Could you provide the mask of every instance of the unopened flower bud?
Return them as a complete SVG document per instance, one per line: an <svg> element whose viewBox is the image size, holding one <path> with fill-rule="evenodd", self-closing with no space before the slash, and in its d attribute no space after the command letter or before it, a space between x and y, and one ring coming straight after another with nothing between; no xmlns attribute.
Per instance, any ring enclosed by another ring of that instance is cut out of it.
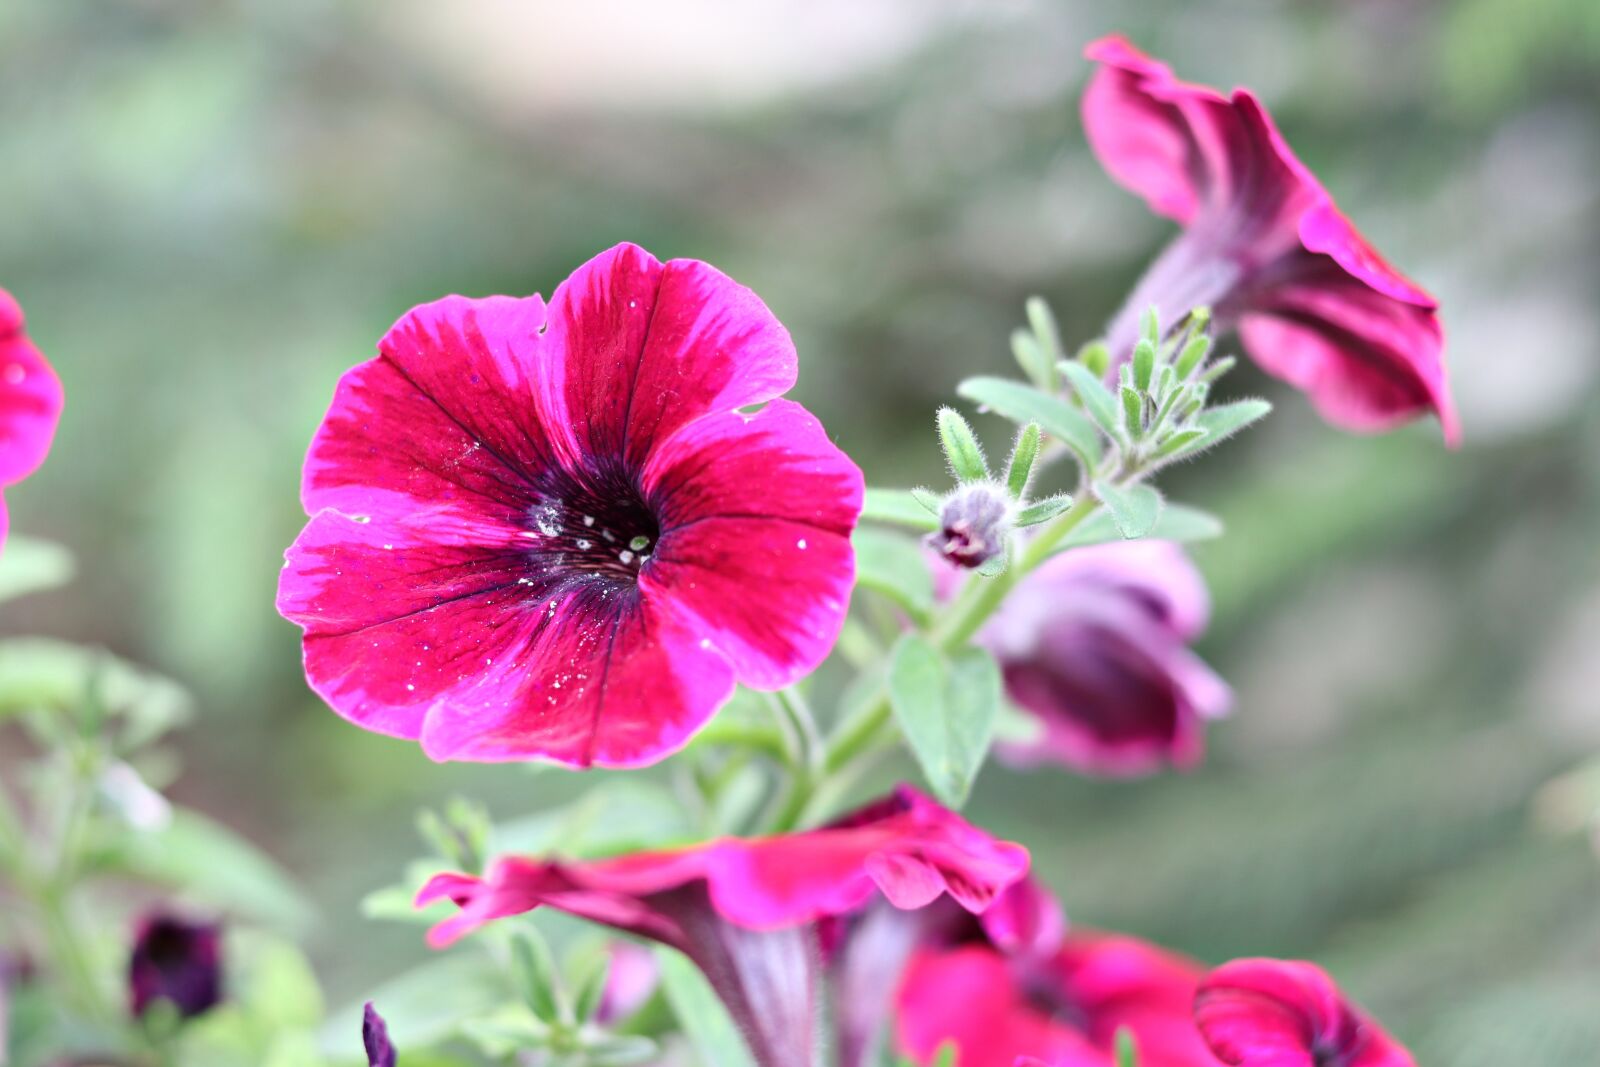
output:
<svg viewBox="0 0 1600 1067"><path fill-rule="evenodd" d="M940 511L940 530L929 535L926 544L949 562L965 568L978 568L1003 554L1011 528L1010 501L1003 489L986 483L973 483L959 488L946 499Z"/></svg>

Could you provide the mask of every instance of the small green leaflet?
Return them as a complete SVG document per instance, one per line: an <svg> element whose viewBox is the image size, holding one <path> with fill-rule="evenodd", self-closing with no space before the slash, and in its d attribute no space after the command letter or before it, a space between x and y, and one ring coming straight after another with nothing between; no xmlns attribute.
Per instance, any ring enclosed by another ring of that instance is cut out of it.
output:
<svg viewBox="0 0 1600 1067"><path fill-rule="evenodd" d="M1208 444L1214 444L1239 431L1262 418L1271 411L1271 404L1263 399L1248 399L1205 409L1194 419L1198 426L1206 431Z"/></svg>
<svg viewBox="0 0 1600 1067"><path fill-rule="evenodd" d="M1102 482L1095 485L1095 493L1109 511L1116 526L1124 538L1131 539L1148 536L1155 527L1163 506L1163 498L1153 487L1143 484L1121 487Z"/></svg>
<svg viewBox="0 0 1600 1067"><path fill-rule="evenodd" d="M1221 535L1223 528L1221 521L1207 512L1181 504L1168 503L1163 507L1154 527L1146 536L1150 538L1178 542L1190 542L1213 539ZM1122 536L1110 512L1102 510L1094 513L1075 528L1062 542L1062 549L1122 540Z"/></svg>
<svg viewBox="0 0 1600 1067"><path fill-rule="evenodd" d="M946 658L932 642L914 633L901 638L892 653L888 679L891 705L930 786L942 802L955 809L964 803L993 738L1000 705L1001 683L998 667L989 652L975 647L963 648Z"/></svg>

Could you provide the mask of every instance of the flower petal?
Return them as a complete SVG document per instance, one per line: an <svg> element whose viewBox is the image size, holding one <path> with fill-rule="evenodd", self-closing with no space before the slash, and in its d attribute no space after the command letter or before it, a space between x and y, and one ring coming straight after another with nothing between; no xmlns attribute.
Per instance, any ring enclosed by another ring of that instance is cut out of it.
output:
<svg viewBox="0 0 1600 1067"><path fill-rule="evenodd" d="M754 688L777 689L804 675L828 655L843 623L854 578L854 557L849 538L863 503L863 479L858 467L831 443L817 420L795 403L776 399L752 417L731 413L705 418L679 432L652 455L643 475L645 495L657 501L663 536L641 583L684 605L710 642L730 659L740 680Z"/></svg>
<svg viewBox="0 0 1600 1067"><path fill-rule="evenodd" d="M330 506L358 514L365 507L361 495L373 489L403 494L431 504L456 502L483 509L505 522L536 499L532 486L555 463L555 450L544 427L555 422L540 383L545 305L537 295L522 299L497 297L475 300L454 296L412 309L379 341L380 357L354 367L341 378L327 416L314 437L303 472L302 499L308 514Z"/></svg>
<svg viewBox="0 0 1600 1067"><path fill-rule="evenodd" d="M1305 391L1320 414L1332 424L1356 431L1373 432L1388 429L1425 413L1439 416L1448 444L1459 444L1460 428L1443 371L1443 331L1433 310L1395 299L1330 265L1306 267L1304 279L1263 289L1239 318L1239 334L1247 351L1267 372Z"/></svg>
<svg viewBox="0 0 1600 1067"><path fill-rule="evenodd" d="M48 453L63 405L63 393L60 381L25 332L23 314L15 300L5 289L0 289L0 486L14 484L35 471Z"/></svg>
<svg viewBox="0 0 1600 1067"><path fill-rule="evenodd" d="M1242 1067L1414 1067L1411 1056L1377 1027L1357 1012L1344 998L1327 973L1307 962L1264 959L1236 960L1216 969L1202 981L1194 1003L1195 1020L1214 1054L1225 1063Z"/></svg>
<svg viewBox="0 0 1600 1067"><path fill-rule="evenodd" d="M623 243L591 260L572 274L552 295L547 341L554 356L546 370L552 391L572 414L570 447L575 455L621 456L629 465L642 464L652 448L683 426L703 416L771 399L785 392L796 380L797 358L789 334L755 294L708 265L694 260L673 260L664 265L638 246Z"/></svg>
<svg viewBox="0 0 1600 1067"><path fill-rule="evenodd" d="M932 1063L945 1042L954 1042L961 1067L1012 1067L1019 1057L1030 1056L1056 1067L1107 1067L1108 1057L1067 1024L1057 1022L1031 1006L1017 987L1005 959L988 947L973 945L942 952L924 951L914 955L903 976L897 997L895 1036L898 1051L919 1063Z"/></svg>

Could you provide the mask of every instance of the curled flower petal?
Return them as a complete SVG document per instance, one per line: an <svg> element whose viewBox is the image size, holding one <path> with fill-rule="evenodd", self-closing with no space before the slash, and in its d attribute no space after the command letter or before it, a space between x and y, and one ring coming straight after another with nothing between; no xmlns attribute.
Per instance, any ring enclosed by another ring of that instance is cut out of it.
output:
<svg viewBox="0 0 1600 1067"><path fill-rule="evenodd" d="M861 507L861 474L802 408L776 399L753 417L732 409L774 397L794 381L795 357L786 332L753 294L702 263L657 260L625 244L582 266L551 298L448 298L411 310L379 343L380 356L346 373L307 457L301 496L312 519L287 554L278 609L303 629L307 680L339 714L373 731L418 740L432 758L488 761L539 758L581 767L646 765L681 747L740 681L757 688L780 688L821 662L842 625L855 567L848 539Z"/></svg>
<svg viewBox="0 0 1600 1067"><path fill-rule="evenodd" d="M1244 958L1218 967L1201 982L1194 1001L1195 1019L1210 1049L1222 1062L1239 1067L1415 1067L1411 1055L1343 996L1330 976L1309 962Z"/></svg>
<svg viewBox="0 0 1600 1067"><path fill-rule="evenodd" d="M1268 372L1304 390L1325 419L1346 429L1375 432L1430 412L1438 417L1448 443L1458 443L1460 431L1445 375L1436 300L1384 260L1341 214L1326 190L1294 154L1259 100L1245 88L1228 93L1178 80L1167 67L1115 36L1091 43L1085 55L1100 64L1082 98L1083 121L1090 146L1113 178L1145 199L1153 211L1179 222L1185 230L1154 263L1107 331L1111 350L1125 359L1137 337L1139 316L1153 303L1173 321L1194 307L1208 304L1222 327L1237 326L1246 351Z"/></svg>
<svg viewBox="0 0 1600 1067"><path fill-rule="evenodd" d="M432 930L429 942L442 947L491 920L546 906L677 948L700 966L749 1039L760 1063L810 1065L820 964L817 922L856 912L877 895L899 909L920 908L945 894L968 911L981 911L1027 870L1027 852L1017 845L996 841L914 790L903 787L890 797L828 828L755 839L723 839L675 851L633 854L591 861L558 861L511 857L493 863L484 879L454 873L434 877L418 894L418 906L449 899L461 909Z"/></svg>

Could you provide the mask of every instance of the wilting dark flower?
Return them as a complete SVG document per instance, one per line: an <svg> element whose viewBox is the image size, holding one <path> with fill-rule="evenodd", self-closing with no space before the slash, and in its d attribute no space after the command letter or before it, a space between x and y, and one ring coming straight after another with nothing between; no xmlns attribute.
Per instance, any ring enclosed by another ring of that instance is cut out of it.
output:
<svg viewBox="0 0 1600 1067"><path fill-rule="evenodd" d="M130 1011L136 1016L143 1016L156 1001L165 1000L171 1003L181 1017L188 1018L201 1014L219 1003L222 993L221 929L216 923L192 922L169 914L157 913L142 919L137 928L128 971Z"/></svg>
<svg viewBox="0 0 1600 1067"><path fill-rule="evenodd" d="M11 294L0 287L0 489L21 481L38 468L49 450L64 402L61 383L25 331L23 313ZM4 543L8 527L8 518L3 496L0 496L0 546Z"/></svg>
<svg viewBox="0 0 1600 1067"><path fill-rule="evenodd" d="M1206 625L1210 600L1203 580L1178 544L1140 540L1075 548L1052 558L1020 582L978 638L999 660L1008 699L1038 720L1039 732L1033 741L1001 743L997 753L1012 764L1055 762L1087 773L1118 776L1148 773L1164 766L1190 767L1202 757L1205 723L1226 713L1232 700L1228 686L1187 647ZM942 594L954 591L956 571L946 568L936 575Z"/></svg>
<svg viewBox="0 0 1600 1067"><path fill-rule="evenodd" d="M1378 431L1429 412L1437 414L1449 443L1460 439L1442 358L1443 337L1435 299L1378 256L1339 210L1326 190L1292 152L1263 106L1247 88L1229 94L1176 80L1170 69L1115 36L1092 43L1085 54L1101 64L1082 98L1082 116L1090 145L1113 179L1145 198L1151 209L1186 227L1154 263L1108 331L1108 343L1116 356L1125 359L1137 340L1140 314L1153 303L1173 321L1196 306L1210 305L1220 326L1237 328L1245 350L1264 370L1304 390L1324 419L1357 431Z"/></svg>
<svg viewBox="0 0 1600 1067"><path fill-rule="evenodd" d="M362 1036L369 1067L396 1067L397 1055L389 1039L386 1023L375 1009L373 1003L369 1001L365 1004L363 1016Z"/></svg>
<svg viewBox="0 0 1600 1067"><path fill-rule="evenodd" d="M862 474L801 406L776 398L795 382L797 359L788 333L754 294L702 262L660 262L635 246L621 245L582 266L546 303L540 297L443 300L411 310L379 343L380 356L346 373L306 460L302 496L311 521L288 552L277 601L281 612L303 628L306 677L337 712L369 730L417 740L432 758L493 761L541 758L572 765L635 766L655 762L683 745L740 683L775 690L810 672L828 653L844 619L855 572L850 536L862 506Z"/></svg>
<svg viewBox="0 0 1600 1067"><path fill-rule="evenodd" d="M1237 1067L1416 1067L1410 1054L1344 996L1329 975L1308 962L1244 958L1215 969L1201 982L1193 1004L1196 1022L1207 1043L1220 1062Z"/></svg>
<svg viewBox="0 0 1600 1067"><path fill-rule="evenodd" d="M493 865L485 878L440 874L421 890L418 905L449 898L461 907L460 913L436 926L429 940L441 946L494 919L546 906L672 946L696 961L744 1031L759 1062L770 1067L809 1067L814 1059L820 921L851 914L880 896L896 909L921 909L947 894L963 909L980 912L1027 869L1027 853L1021 846L997 841L909 787L828 828L755 839L723 839L676 851L634 854L587 862L504 858Z"/></svg>

